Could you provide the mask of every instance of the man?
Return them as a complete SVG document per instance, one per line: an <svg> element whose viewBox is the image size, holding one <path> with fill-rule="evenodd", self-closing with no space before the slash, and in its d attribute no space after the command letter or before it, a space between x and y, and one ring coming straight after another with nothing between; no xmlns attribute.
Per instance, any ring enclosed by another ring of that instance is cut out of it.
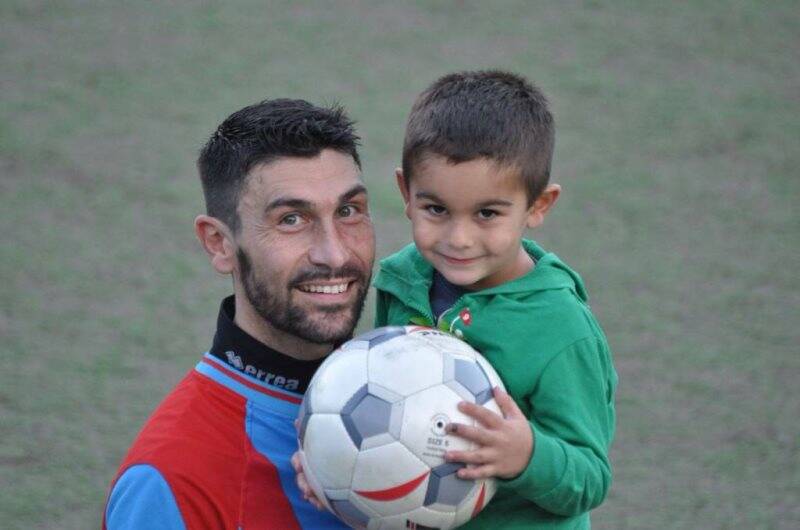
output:
<svg viewBox="0 0 800 530"><path fill-rule="evenodd" d="M289 460L297 445L293 422L309 380L326 355L351 336L361 311L374 257L374 237L353 126L340 108L319 108L300 100L270 100L239 110L223 122L201 152L198 164L208 213L197 217L194 229L216 272L233 276L233 295L222 302L212 348L155 410L129 450L112 485L104 516L105 529L240 529L244 530L343 527L330 513L318 511L301 498Z"/></svg>

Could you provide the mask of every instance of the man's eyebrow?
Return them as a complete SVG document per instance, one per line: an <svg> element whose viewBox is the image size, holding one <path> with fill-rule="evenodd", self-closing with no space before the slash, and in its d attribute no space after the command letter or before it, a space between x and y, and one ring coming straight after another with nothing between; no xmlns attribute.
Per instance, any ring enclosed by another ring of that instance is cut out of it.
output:
<svg viewBox="0 0 800 530"><path fill-rule="evenodd" d="M303 199L287 197L278 197L267 204L264 210L267 213L275 209L284 207L301 210L309 210L313 209L313 202ZM343 203L362 193L367 193L367 188L363 185L359 184L339 196L339 202Z"/></svg>
<svg viewBox="0 0 800 530"><path fill-rule="evenodd" d="M286 197L278 197L268 203L264 210L265 214L275 209L283 207L304 210L311 209L312 203L308 200Z"/></svg>
<svg viewBox="0 0 800 530"><path fill-rule="evenodd" d="M339 196L339 202L342 203L346 202L350 200L356 196L362 193L366 194L367 190L365 186L361 184L358 184L346 192Z"/></svg>

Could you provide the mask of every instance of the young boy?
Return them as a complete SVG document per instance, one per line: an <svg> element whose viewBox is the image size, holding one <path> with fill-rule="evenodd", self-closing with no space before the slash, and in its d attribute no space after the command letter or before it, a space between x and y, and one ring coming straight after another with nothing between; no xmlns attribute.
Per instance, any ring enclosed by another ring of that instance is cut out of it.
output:
<svg viewBox="0 0 800 530"><path fill-rule="evenodd" d="M461 403L462 411L478 420L480 427L452 424L449 432L475 442L476 450L446 453L448 460L469 464L458 472L464 478L493 476L501 480L496 497L465 528L519 529L590 528L589 511L603 502L612 479L608 453L615 425L614 395L617 379L606 338L588 307L585 288L579 276L555 256L523 237L523 230L539 226L560 195L560 186L549 183L555 126L543 94L524 79L508 72L460 72L442 77L419 96L410 113L404 142L402 168L395 174L413 230L414 243L382 261L375 283L378 293L376 326L422 324L443 328L464 339L483 354L502 377L509 394L495 390L503 417L475 404Z"/></svg>

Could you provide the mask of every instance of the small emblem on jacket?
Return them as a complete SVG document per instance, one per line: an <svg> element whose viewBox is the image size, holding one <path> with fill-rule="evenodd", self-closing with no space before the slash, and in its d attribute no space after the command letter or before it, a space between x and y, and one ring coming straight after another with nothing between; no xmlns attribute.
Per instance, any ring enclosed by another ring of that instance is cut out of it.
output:
<svg viewBox="0 0 800 530"><path fill-rule="evenodd" d="M464 324L464 325L469 326L471 325L472 321L472 317L469 308L464 308L459 314L459 316Z"/></svg>

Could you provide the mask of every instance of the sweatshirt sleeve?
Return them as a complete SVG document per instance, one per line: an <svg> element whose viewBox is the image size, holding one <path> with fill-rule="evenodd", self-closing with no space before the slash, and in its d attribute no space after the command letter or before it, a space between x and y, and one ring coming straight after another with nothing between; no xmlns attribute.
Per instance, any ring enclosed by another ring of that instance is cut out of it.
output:
<svg viewBox="0 0 800 530"><path fill-rule="evenodd" d="M133 530L145 528L156 530L185 530L185 526L170 486L158 470L150 465L136 465L127 469L116 482L109 497L106 508L104 529L109 530Z"/></svg>
<svg viewBox="0 0 800 530"><path fill-rule="evenodd" d="M610 355L605 345L593 337L576 342L555 356L545 368L534 391L528 399L532 411L530 423L534 438L534 450L528 466L518 477L500 483L552 513L565 516L574 516L595 508L603 502L610 486L612 477L608 453L613 434L615 420L613 398L616 376L610 362Z"/></svg>
<svg viewBox="0 0 800 530"><path fill-rule="evenodd" d="M374 323L375 328L389 325L388 324L389 294L379 289L376 289L376 309Z"/></svg>

